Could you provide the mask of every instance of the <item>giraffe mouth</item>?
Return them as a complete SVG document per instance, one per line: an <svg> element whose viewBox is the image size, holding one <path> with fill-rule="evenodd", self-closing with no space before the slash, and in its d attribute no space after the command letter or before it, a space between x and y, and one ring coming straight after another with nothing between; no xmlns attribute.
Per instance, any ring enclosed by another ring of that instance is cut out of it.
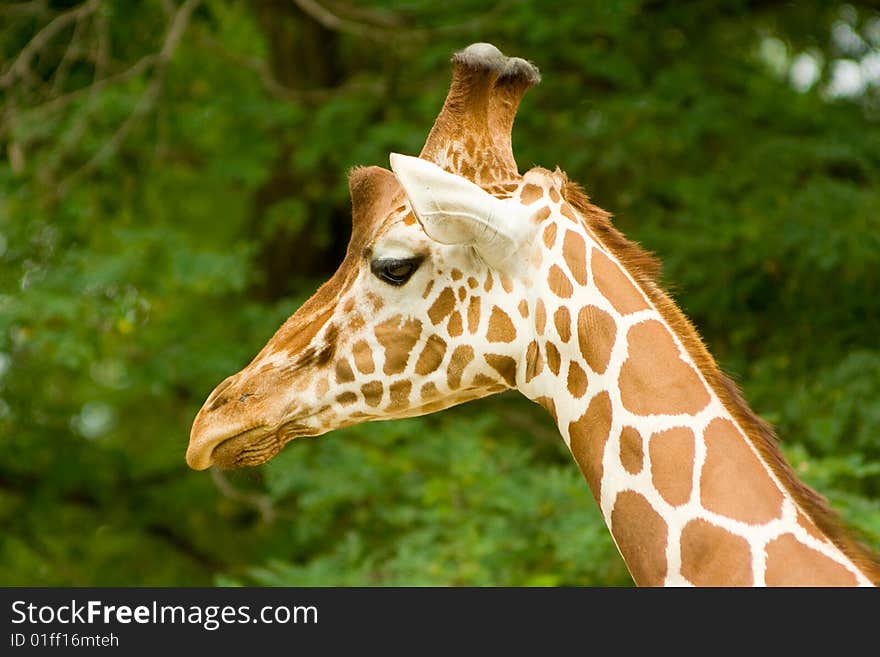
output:
<svg viewBox="0 0 880 657"><path fill-rule="evenodd" d="M227 438L213 448L210 458L212 464L222 469L233 469L256 466L267 462L279 453L287 443L296 438L319 435L320 430L302 423L303 418L281 424L278 428L256 427Z"/></svg>

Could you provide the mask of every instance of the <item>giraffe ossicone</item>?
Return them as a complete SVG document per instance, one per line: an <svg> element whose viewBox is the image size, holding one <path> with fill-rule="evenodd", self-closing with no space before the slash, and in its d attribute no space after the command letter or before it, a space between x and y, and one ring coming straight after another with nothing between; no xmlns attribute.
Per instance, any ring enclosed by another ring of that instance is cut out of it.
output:
<svg viewBox="0 0 880 657"><path fill-rule="evenodd" d="M364 166L349 173L353 233L341 267L276 333L244 369L219 384L194 419L186 459L192 468L255 466L273 457L291 440L363 422L422 415L512 388L548 409L585 478L635 582L641 585L870 585L880 582L880 569L872 554L845 529L822 498L798 480L778 449L772 430L751 411L731 382L719 370L694 328L655 281L656 261L614 229L608 216L559 170L534 168L520 175L511 148L511 130L522 95L541 78L527 60L506 57L491 44L475 44L454 55L451 90L418 158L391 154L391 169Z"/></svg>

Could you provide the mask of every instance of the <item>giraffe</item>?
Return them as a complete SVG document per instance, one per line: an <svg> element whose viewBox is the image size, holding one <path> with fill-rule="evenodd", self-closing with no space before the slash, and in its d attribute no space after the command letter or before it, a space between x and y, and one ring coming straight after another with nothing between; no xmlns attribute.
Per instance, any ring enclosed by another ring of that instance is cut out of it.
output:
<svg viewBox="0 0 880 657"><path fill-rule="evenodd" d="M722 373L693 326L657 282L658 262L615 229L609 216L560 170L536 167L520 175L512 151L511 130L522 96L541 79L536 67L524 59L505 56L492 44L475 43L454 55L450 91L418 157L391 153L390 170L376 166L354 168L349 175L353 230L344 260L334 275L287 320L247 366L215 387L194 419L186 459L193 469L242 467L264 463L297 437L318 435L361 422L421 415L513 388L548 410L585 479L635 583L641 586L865 586L880 583L880 567L872 554L850 534L823 498L799 480L779 450L773 430L750 409L733 382Z"/></svg>

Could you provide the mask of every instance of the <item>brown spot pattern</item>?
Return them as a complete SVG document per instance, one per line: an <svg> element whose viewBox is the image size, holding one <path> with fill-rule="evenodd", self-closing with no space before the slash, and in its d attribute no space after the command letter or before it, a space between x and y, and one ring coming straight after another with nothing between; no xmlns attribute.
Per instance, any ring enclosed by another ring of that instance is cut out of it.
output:
<svg viewBox="0 0 880 657"><path fill-rule="evenodd" d="M639 415L662 414L695 414L709 403L710 398L707 388L700 380L695 370L680 358L679 351L669 330L657 320L649 320L632 326L627 335L628 352L629 356L622 367L619 379L622 403L630 411Z"/></svg>
<svg viewBox="0 0 880 657"><path fill-rule="evenodd" d="M450 389L456 389L460 387L462 376L466 367L474 359L474 350L468 345L459 345L451 354L450 361L447 370L447 383Z"/></svg>
<svg viewBox="0 0 880 657"><path fill-rule="evenodd" d="M429 400L435 398L439 396L439 392L434 382L427 382L422 386L421 391L421 396L423 400Z"/></svg>
<svg viewBox="0 0 880 657"><path fill-rule="evenodd" d="M323 375L318 381L316 385L315 393L317 397L323 397L329 390L329 382L327 377Z"/></svg>
<svg viewBox="0 0 880 657"><path fill-rule="evenodd" d="M374 372L375 367L372 354L372 350L368 343L364 340L360 340L353 345L353 358L358 371L364 374L370 374Z"/></svg>
<svg viewBox="0 0 880 657"><path fill-rule="evenodd" d="M640 434L635 428L628 426L624 426L621 432L620 439L620 460L625 470L631 474L638 474L642 469L644 462L643 442Z"/></svg>
<svg viewBox="0 0 880 657"><path fill-rule="evenodd" d="M560 209L561 214L570 220L575 223L580 223L578 219L571 206L567 202L563 203Z"/></svg>
<svg viewBox="0 0 880 657"><path fill-rule="evenodd" d="M623 491L616 498L611 515L611 530L623 558L635 582L640 586L660 586L664 583L668 566L666 560L667 526L665 521L642 495L633 491Z"/></svg>
<svg viewBox="0 0 880 657"><path fill-rule="evenodd" d="M609 314L595 306L589 305L581 309L578 315L578 322L577 326L579 347L582 355L591 369L598 374L604 373L610 360L612 350L616 340L617 326L613 319Z"/></svg>
<svg viewBox="0 0 880 657"><path fill-rule="evenodd" d="M527 349L526 356L525 382L528 383L543 370L544 364L544 360L537 342L533 340Z"/></svg>
<svg viewBox="0 0 880 657"><path fill-rule="evenodd" d="M543 335L546 323L546 312L544 304L542 300L538 299L536 303L535 318L536 330L539 335Z"/></svg>
<svg viewBox="0 0 880 657"><path fill-rule="evenodd" d="M450 336L455 337L462 335L463 331L463 325L460 313L456 311L450 317L447 328Z"/></svg>
<svg viewBox="0 0 880 657"><path fill-rule="evenodd" d="M586 259L586 247L583 239L579 234L567 229L563 242L563 257L574 279L579 285L584 286L587 282Z"/></svg>
<svg viewBox="0 0 880 657"><path fill-rule="evenodd" d="M559 266L555 264L551 266L548 276L548 283L552 292L558 296L566 299L570 298L573 292L573 287L567 276Z"/></svg>
<svg viewBox="0 0 880 657"><path fill-rule="evenodd" d="M472 387L484 387L496 390L500 389L503 390L505 386L501 386L495 378L486 375L481 372L475 374L471 384Z"/></svg>
<svg viewBox="0 0 880 657"><path fill-rule="evenodd" d="M569 364L567 382L567 386L570 393L576 398L580 398L586 393L587 385L587 377L585 372L576 362L572 361Z"/></svg>
<svg viewBox="0 0 880 657"><path fill-rule="evenodd" d="M569 445L573 456L587 481L596 500L600 500L603 469L602 461L611 426L612 412L610 397L608 393L603 391L592 398L584 414L577 420L569 424Z"/></svg>
<svg viewBox="0 0 880 657"><path fill-rule="evenodd" d="M532 268L536 270L540 268L543 261L542 251L538 249L534 249L528 261Z"/></svg>
<svg viewBox="0 0 880 657"><path fill-rule="evenodd" d="M361 386L361 393L363 394L365 403L372 407L376 407L382 402L383 386L380 381L371 381Z"/></svg>
<svg viewBox="0 0 880 657"><path fill-rule="evenodd" d="M468 308L467 317L468 331L472 334L476 333L479 325L480 317L481 297L471 297Z"/></svg>
<svg viewBox="0 0 880 657"><path fill-rule="evenodd" d="M544 260L544 256L541 255L541 252L536 249L535 251L532 251L532 255L529 259L529 264L532 268L536 270L541 268L541 264ZM526 287L532 287L532 281L530 280L526 283Z"/></svg>
<svg viewBox="0 0 880 657"><path fill-rule="evenodd" d="M747 438L742 435L729 419L715 418L704 430L704 442L706 446L706 456L701 475L701 500L704 508L713 512L748 523L764 523L780 516L783 499L783 494L776 486L766 469L746 442Z"/></svg>
<svg viewBox="0 0 880 657"><path fill-rule="evenodd" d="M543 233L543 240L545 245L548 249L552 249L555 243L557 232L557 227L556 223L550 223L544 228Z"/></svg>
<svg viewBox="0 0 880 657"><path fill-rule="evenodd" d="M684 427L676 427L653 434L649 442L649 450L651 462L651 473L654 486L666 502L673 506L681 505L689 500L692 489L693 467L695 446L693 433L691 429Z"/></svg>
<svg viewBox="0 0 880 657"><path fill-rule="evenodd" d="M527 318L529 315L529 309L527 301L523 298L518 305L518 309L520 314L523 318Z"/></svg>
<svg viewBox="0 0 880 657"><path fill-rule="evenodd" d="M772 586L852 586L857 584L856 577L843 566L823 554L800 542L791 534L784 534L766 544L766 560L765 585Z"/></svg>
<svg viewBox="0 0 880 657"><path fill-rule="evenodd" d="M744 539L702 519L693 519L686 524L682 531L680 540L681 560L681 573L688 581L697 586L753 586L751 553L748 542Z"/></svg>
<svg viewBox="0 0 880 657"><path fill-rule="evenodd" d="M825 540L825 536L821 533L813 522L804 514L798 509L797 516L797 521L800 526L807 531L809 535L820 540Z"/></svg>
<svg viewBox="0 0 880 657"><path fill-rule="evenodd" d="M567 307L561 306L554 312L554 323L558 334L561 340L566 343L568 342L571 336L571 317Z"/></svg>
<svg viewBox="0 0 880 657"><path fill-rule="evenodd" d="M455 305L455 296L453 290L447 287L440 293L431 306L428 311L428 315L433 324L437 325L448 315L451 313Z"/></svg>
<svg viewBox="0 0 880 657"><path fill-rule="evenodd" d="M617 311L623 315L649 308L641 293L624 273L621 267L613 261L604 253L597 249L593 249L591 255L591 269L595 283L601 294L609 300Z"/></svg>
<svg viewBox="0 0 880 657"><path fill-rule="evenodd" d="M384 303L383 299L379 296L371 292L367 292L366 297L370 303L373 311L376 312L380 310L383 307Z"/></svg>
<svg viewBox="0 0 880 657"><path fill-rule="evenodd" d="M441 363L446 350L446 342L436 334L432 334L428 339L415 365L415 373L421 375L425 375L436 370Z"/></svg>
<svg viewBox="0 0 880 657"><path fill-rule="evenodd" d="M500 374L507 384L511 387L516 387L516 361L511 357L505 355L491 354L486 354L484 357L487 363Z"/></svg>
<svg viewBox="0 0 880 657"><path fill-rule="evenodd" d="M555 344L551 342L546 342L547 362L549 367L554 374L558 376L561 364L561 356Z"/></svg>
<svg viewBox="0 0 880 657"><path fill-rule="evenodd" d="M493 306L490 316L487 334L487 338L489 342L503 342L508 343L513 341L516 336L516 330L509 316L502 309L497 306Z"/></svg>
<svg viewBox="0 0 880 657"><path fill-rule="evenodd" d="M342 384L351 382L355 380L354 374L347 360L345 359L339 359L335 365L335 374L337 383Z"/></svg>
<svg viewBox="0 0 880 657"><path fill-rule="evenodd" d="M353 392L348 391L336 396L336 400L339 404L344 405L348 405L357 401L357 395Z"/></svg>
<svg viewBox="0 0 880 657"><path fill-rule="evenodd" d="M551 209L549 207L545 207L534 214L533 221L538 224L539 224L545 220L549 217L551 213Z"/></svg>
<svg viewBox="0 0 880 657"><path fill-rule="evenodd" d="M383 371L387 375L402 373L406 367L410 354L421 333L421 321L411 318L404 321L401 315L397 315L376 326L375 333L377 339L384 349L385 353L385 361Z"/></svg>
<svg viewBox="0 0 880 657"><path fill-rule="evenodd" d="M389 392L390 402L387 410L391 411L405 409L408 405L410 392L412 384L408 379L396 381L389 386Z"/></svg>
<svg viewBox="0 0 880 657"><path fill-rule="evenodd" d="M365 321L362 316L358 312L350 317L346 327L348 331L352 332L357 331L365 325Z"/></svg>
<svg viewBox="0 0 880 657"><path fill-rule="evenodd" d="M524 205L529 205L539 199L543 196L543 189L533 184L527 184L522 188L521 201Z"/></svg>

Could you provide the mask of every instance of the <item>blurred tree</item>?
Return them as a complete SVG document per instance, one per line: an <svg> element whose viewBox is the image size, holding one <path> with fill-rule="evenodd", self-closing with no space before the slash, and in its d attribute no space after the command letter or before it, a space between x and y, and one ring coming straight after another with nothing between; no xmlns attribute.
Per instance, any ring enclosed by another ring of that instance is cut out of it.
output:
<svg viewBox="0 0 880 657"><path fill-rule="evenodd" d="M348 239L347 168L359 164L387 165L388 151L417 153L448 90L449 54L477 40L537 62L545 81L525 98L513 136L520 167L560 165L616 217L617 226L665 260L666 279L722 364L742 384L755 409L778 427L788 458L875 547L880 547L880 275L880 132L880 15L871 3L623 0L556 4L523 1L360 3L320 0L20 0L0 7L0 521L0 582L25 585L348 584L626 584L631 582L578 472L544 412L511 393L409 422L366 425L295 444L263 468L238 473L190 473L182 462L191 419L214 384L244 364L340 260Z"/></svg>

